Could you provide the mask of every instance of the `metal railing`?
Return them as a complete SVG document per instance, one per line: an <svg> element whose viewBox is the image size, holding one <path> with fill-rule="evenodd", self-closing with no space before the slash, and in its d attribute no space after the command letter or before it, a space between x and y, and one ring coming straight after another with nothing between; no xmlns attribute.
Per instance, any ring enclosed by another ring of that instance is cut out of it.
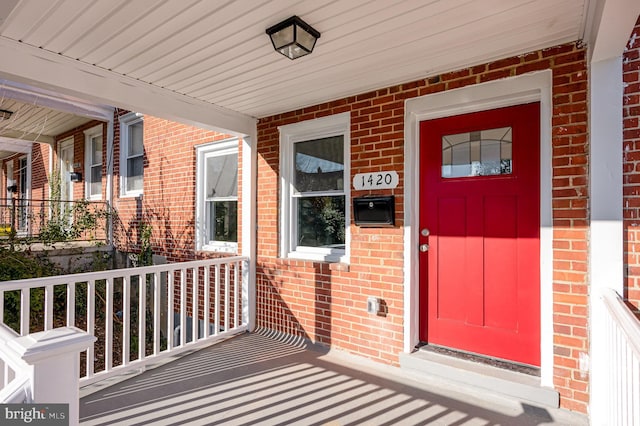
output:
<svg viewBox="0 0 640 426"><path fill-rule="evenodd" d="M108 237L109 215L108 203L101 201L35 199L4 198L0 200L0 239L26 239L49 243L61 241L81 241L104 240Z"/></svg>
<svg viewBox="0 0 640 426"><path fill-rule="evenodd" d="M601 298L607 313L604 319L607 335L607 350L609 354L609 359L606 384L607 389L604 394L608 395L609 400L607 404L607 424L614 425L635 425L640 424L640 321L634 315L619 295L612 289L604 290Z"/></svg>
<svg viewBox="0 0 640 426"><path fill-rule="evenodd" d="M0 317L6 325L22 335L64 326L77 327L96 337L96 342L81 354L81 386L130 370L142 368L148 363L211 343L216 340L247 330L249 318L248 289L248 257L232 257L153 266L4 282L0 283L0 295L5 303L0 303Z"/></svg>

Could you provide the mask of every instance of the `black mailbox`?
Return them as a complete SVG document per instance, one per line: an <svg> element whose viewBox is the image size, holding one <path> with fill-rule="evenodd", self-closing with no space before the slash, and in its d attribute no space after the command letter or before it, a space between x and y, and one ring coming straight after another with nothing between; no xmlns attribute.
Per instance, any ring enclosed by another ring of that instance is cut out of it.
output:
<svg viewBox="0 0 640 426"><path fill-rule="evenodd" d="M369 196L365 197L353 198L354 219L355 225L366 227L393 227L395 224L395 196Z"/></svg>
<svg viewBox="0 0 640 426"><path fill-rule="evenodd" d="M71 172L70 175L70 181L73 182L78 182L82 181L82 173L78 172Z"/></svg>

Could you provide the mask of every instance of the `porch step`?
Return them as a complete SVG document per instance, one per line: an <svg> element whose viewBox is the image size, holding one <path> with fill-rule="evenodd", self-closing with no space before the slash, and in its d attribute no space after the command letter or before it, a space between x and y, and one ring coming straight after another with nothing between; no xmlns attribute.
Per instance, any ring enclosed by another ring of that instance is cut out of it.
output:
<svg viewBox="0 0 640 426"><path fill-rule="evenodd" d="M540 386L540 378L517 372L511 371L480 363L448 356L438 353L419 350L409 354L404 353L400 354L400 366L405 371L426 376L436 377L463 387L473 387L483 391L487 391L522 400L536 405L555 408L559 407L559 393L553 389Z"/></svg>

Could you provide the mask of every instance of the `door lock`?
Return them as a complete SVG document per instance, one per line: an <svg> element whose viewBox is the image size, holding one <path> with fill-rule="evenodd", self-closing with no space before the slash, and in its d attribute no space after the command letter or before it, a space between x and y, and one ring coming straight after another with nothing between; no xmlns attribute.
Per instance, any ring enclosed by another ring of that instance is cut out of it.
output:
<svg viewBox="0 0 640 426"><path fill-rule="evenodd" d="M426 237L429 236L430 232L428 228L423 228L420 232L422 236Z"/></svg>
<svg viewBox="0 0 640 426"><path fill-rule="evenodd" d="M422 244L419 246L419 250L422 252L427 252L429 249L429 245L427 244Z"/></svg>

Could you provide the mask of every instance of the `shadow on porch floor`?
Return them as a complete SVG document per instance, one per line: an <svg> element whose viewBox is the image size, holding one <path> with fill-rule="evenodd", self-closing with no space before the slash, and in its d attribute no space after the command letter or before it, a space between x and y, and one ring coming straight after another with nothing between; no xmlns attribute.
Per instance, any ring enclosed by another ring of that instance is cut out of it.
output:
<svg viewBox="0 0 640 426"><path fill-rule="evenodd" d="M201 424L246 425L357 425L495 425L540 425L545 424L568 425L586 424L586 419L561 410L539 408L508 399L462 389L456 389L441 381L419 382L396 368L384 366L334 351L327 353L311 350L302 342L265 334L253 333L232 338L83 397L80 402L80 422L85 425L170 425Z"/></svg>

